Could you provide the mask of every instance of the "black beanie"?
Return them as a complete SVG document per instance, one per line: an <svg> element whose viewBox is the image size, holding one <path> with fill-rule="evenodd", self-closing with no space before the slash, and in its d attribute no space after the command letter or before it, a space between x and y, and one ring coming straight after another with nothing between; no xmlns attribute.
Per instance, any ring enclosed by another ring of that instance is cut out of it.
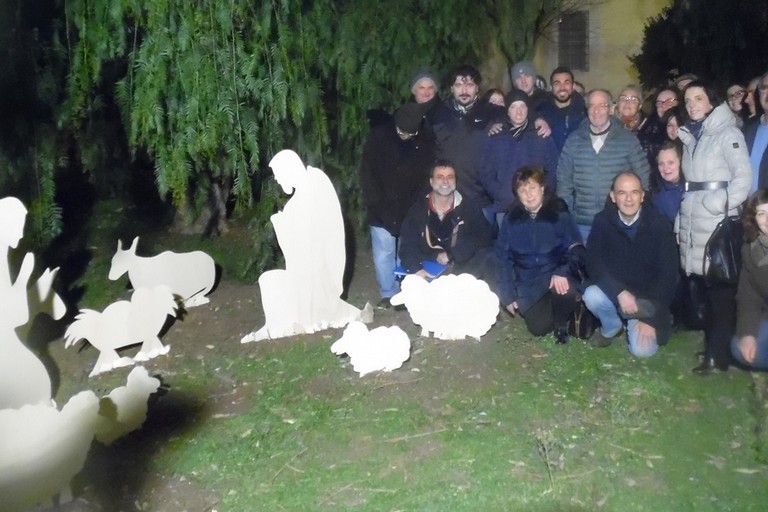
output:
<svg viewBox="0 0 768 512"><path fill-rule="evenodd" d="M423 120L425 110L424 105L413 102L409 102L404 104L396 110L394 116L396 127L408 134L414 134L418 132Z"/></svg>
<svg viewBox="0 0 768 512"><path fill-rule="evenodd" d="M530 111L529 97L526 93L518 89L514 89L509 92L505 98L505 107L507 111L513 102L520 101L524 102Z"/></svg>

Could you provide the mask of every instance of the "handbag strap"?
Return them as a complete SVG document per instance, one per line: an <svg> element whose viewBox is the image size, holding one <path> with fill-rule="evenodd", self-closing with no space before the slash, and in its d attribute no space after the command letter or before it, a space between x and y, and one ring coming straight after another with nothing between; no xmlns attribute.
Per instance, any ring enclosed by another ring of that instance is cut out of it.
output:
<svg viewBox="0 0 768 512"><path fill-rule="evenodd" d="M708 274L706 272L707 268L707 263L710 259L709 254L709 250L710 244L712 237L711 233L710 236L705 246L704 255L702 263L702 275L705 276ZM729 198L727 188L727 182L717 182L720 183L725 183L725 186L720 188L724 188L726 192L726 197L725 206L724 217L722 222L728 219L729 207Z"/></svg>

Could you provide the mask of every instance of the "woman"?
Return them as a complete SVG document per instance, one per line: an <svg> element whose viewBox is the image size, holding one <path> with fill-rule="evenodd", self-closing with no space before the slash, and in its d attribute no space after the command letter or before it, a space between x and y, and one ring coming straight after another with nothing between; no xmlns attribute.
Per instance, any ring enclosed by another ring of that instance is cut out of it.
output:
<svg viewBox="0 0 768 512"><path fill-rule="evenodd" d="M512 179L516 170L523 166L534 165L542 167L546 175L546 185L554 195L556 184L557 150L552 137L543 138L539 136L533 122L529 117L528 97L523 91L513 90L507 95L506 102L509 128L496 135L489 136L480 169L481 182L486 192L493 201L488 213L495 215L497 224L501 222L505 211L510 207L514 200L514 191L511 187Z"/></svg>
<svg viewBox="0 0 768 512"><path fill-rule="evenodd" d="M577 304L577 261L579 252L583 250L581 235L564 202L548 190L546 174L540 166L524 166L515 173L511 186L518 200L503 220L496 245L498 294L504 307L513 315L519 312L523 317L529 331L536 336L542 336L554 330L557 343L567 343L567 321Z"/></svg>
<svg viewBox="0 0 768 512"><path fill-rule="evenodd" d="M505 97L503 91L497 88L492 88L487 91L483 96L483 101L501 108L505 108Z"/></svg>
<svg viewBox="0 0 768 512"><path fill-rule="evenodd" d="M731 84L726 91L726 100L731 111L735 114L737 126L742 129L745 119L749 116L745 113L749 110L745 108L744 100L746 93L745 87L740 84Z"/></svg>
<svg viewBox="0 0 768 512"><path fill-rule="evenodd" d="M683 124L684 117L681 110L676 107L666 111L661 119L661 123L664 127L666 135L666 139L670 141L679 141L678 133L679 127Z"/></svg>
<svg viewBox="0 0 768 512"><path fill-rule="evenodd" d="M736 126L734 117L727 104L720 102L714 89L701 81L693 81L686 88L684 98L689 121L677 132L685 147L683 161L687 183L680 210L678 233L682 269L690 278L703 280L706 274L705 247L717 224L727 215L737 215L739 207L746 199L751 183L751 166L743 135ZM705 346L703 362L693 370L704 375L715 368L727 370L730 358L729 344L735 328L735 286L713 282L705 282Z"/></svg>
<svg viewBox="0 0 768 512"><path fill-rule="evenodd" d="M651 180L652 203L673 225L678 214L684 191L685 183L681 168L682 154L682 144L678 141L668 141L663 143L656 157L658 171Z"/></svg>
<svg viewBox="0 0 768 512"><path fill-rule="evenodd" d="M742 248L742 268L737 291L737 326L736 335L731 342L731 351L735 359L744 364L755 369L768 370L768 189L759 189L751 197L744 212L743 220L745 243Z"/></svg>
<svg viewBox="0 0 768 512"><path fill-rule="evenodd" d="M648 158L651 169L656 165L656 156L662 143L669 137L668 124L664 121L666 113L677 107L680 102L680 92L673 86L659 88L655 97L654 104L655 108L640 128L637 134L639 140Z"/></svg>
<svg viewBox="0 0 768 512"><path fill-rule="evenodd" d="M670 221L673 226L678 215L685 188L685 178L683 174L681 164L683 153L682 143L678 140L663 142L657 156L657 163L658 173L655 173L651 181L651 204ZM688 284L685 274L681 273L670 309L673 317L673 324L679 328L687 327L693 329L697 327L693 319L695 314L694 310L690 306L691 302L688 297ZM670 110L667 114L674 112Z"/></svg>

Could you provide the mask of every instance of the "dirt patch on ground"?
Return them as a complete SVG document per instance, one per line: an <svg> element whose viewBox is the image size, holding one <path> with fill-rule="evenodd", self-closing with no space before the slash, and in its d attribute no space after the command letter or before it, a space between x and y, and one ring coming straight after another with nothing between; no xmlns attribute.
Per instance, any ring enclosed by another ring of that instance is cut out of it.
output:
<svg viewBox="0 0 768 512"><path fill-rule="evenodd" d="M255 383L237 381L220 368L209 368L217 383L206 397L187 396L183 390L172 389L160 398L163 407L152 408L145 427L108 447L94 444L84 470L74 482L75 501L57 510L69 511L152 511L215 510L220 497L182 478L158 474L146 468L153 452L164 442L205 422L237 415L252 409L255 398ZM489 389L496 385L496 361L505 351L505 341L517 321L501 318L502 329L494 328L480 343L471 339L452 342L420 337L420 328L413 324L407 311L377 310L371 328L381 325L399 325L412 339L412 357L403 369L390 373L376 373L362 378L375 379L376 387L370 398L379 405L393 403L404 393L414 398L431 416L451 415L446 399L458 391ZM212 353L229 358L262 358L286 349L287 343L270 342L241 345L240 338L263 325L263 315L257 285L246 285L223 280L212 295L210 304L194 308L170 326L162 341L172 346L169 355L151 360L147 365L150 372L172 381L185 360L205 361ZM59 403L78 389L90 389L104 395L124 380L126 372L122 369L95 379L87 378L98 353L92 349L64 349L62 343L51 343L48 355L56 364ZM359 307L379 300L369 249L358 250L347 300ZM322 374L309 378L302 388L309 396L334 398L341 394L343 385L335 378ZM440 443L425 438L408 458L434 457L440 450ZM333 500L349 507L359 499L359 493L351 488L342 490ZM121 475L120 481L107 480L107 475ZM349 379L359 379L349 366ZM338 331L328 331L331 337L338 336ZM349 365L342 357L338 364ZM128 350L129 356L138 349Z"/></svg>

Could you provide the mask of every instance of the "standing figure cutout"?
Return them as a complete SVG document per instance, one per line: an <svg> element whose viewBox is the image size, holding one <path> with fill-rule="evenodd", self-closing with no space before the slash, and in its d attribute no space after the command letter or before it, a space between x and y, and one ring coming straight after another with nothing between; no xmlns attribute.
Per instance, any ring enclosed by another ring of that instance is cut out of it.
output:
<svg viewBox="0 0 768 512"><path fill-rule="evenodd" d="M304 164L296 153L290 150L282 150L269 162L276 180L286 194L293 194L282 210L271 217L279 245L284 255L286 268L267 271L260 276L259 283L265 318L265 326L241 338L241 343L284 337L344 326L349 322L360 318L360 310L340 298L343 291L343 276L346 260L344 227L339 201L332 183L322 170Z"/></svg>

